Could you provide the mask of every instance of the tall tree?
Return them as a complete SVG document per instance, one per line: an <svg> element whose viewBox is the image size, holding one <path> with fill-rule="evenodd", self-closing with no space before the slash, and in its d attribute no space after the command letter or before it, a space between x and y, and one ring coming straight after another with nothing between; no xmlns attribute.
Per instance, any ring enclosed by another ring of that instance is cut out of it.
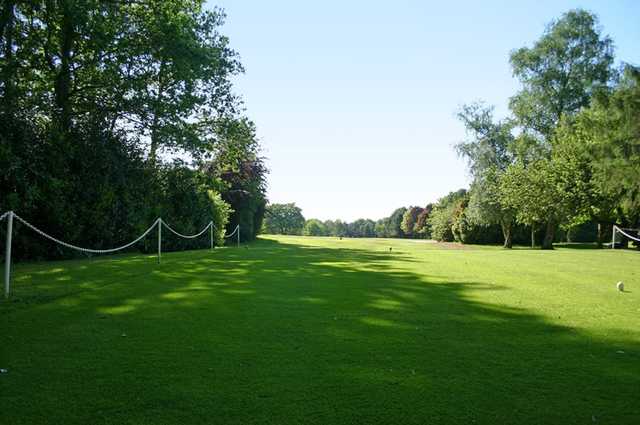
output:
<svg viewBox="0 0 640 425"><path fill-rule="evenodd" d="M401 238L405 236L401 226L404 215L407 210L404 206L395 210L388 219L386 223L386 237Z"/></svg>
<svg viewBox="0 0 640 425"><path fill-rule="evenodd" d="M465 126L469 138L456 146L459 155L467 159L468 164L473 181L471 185L469 205L466 212L467 218L473 223L486 226L498 223L502 229L505 248L511 248L514 221L515 217L514 211L506 205L500 197L499 187L501 178L507 168L514 160L514 138L511 132L513 127L511 121L507 120L495 123L493 116L493 108L480 103L475 103L463 106L458 116Z"/></svg>
<svg viewBox="0 0 640 425"><path fill-rule="evenodd" d="M221 10L205 11L203 0L148 0L142 1L8 0L0 3L0 163L5 171L0 178L0 203L3 209L14 209L37 224L79 244L102 246L120 242L165 211L181 221L187 230L207 222L213 213L223 212L224 200L234 204L233 221L242 223L243 238L252 238L260 227L264 212L266 168L260 155L254 126L238 113L240 103L231 90L231 77L242 70L236 54L219 30L225 17ZM158 159L160 151L177 150L199 160L195 165ZM173 207L171 200L180 199L181 204ZM212 190L215 196L206 196Z"/></svg>
<svg viewBox="0 0 640 425"><path fill-rule="evenodd" d="M212 122L222 114L235 111L236 100L231 91L230 76L243 71L236 54L228 45L227 38L219 34L218 29L224 22L225 15L221 10L204 11L202 0L152 0L143 6L132 4L130 8L131 23L127 27L137 35L128 46L130 55L126 69L128 76L125 97L132 108L122 118L134 124L150 138L149 159L155 162L159 148L184 149L196 156L201 156L206 149Z"/></svg>
<svg viewBox="0 0 640 425"><path fill-rule="evenodd" d="M418 217L422 212L424 210L420 207L412 206L405 211L401 224L401 229L407 237L412 238L418 236L415 229Z"/></svg>
<svg viewBox="0 0 640 425"><path fill-rule="evenodd" d="M622 213L625 217L626 224L636 226L640 225L640 67L627 65L622 79L612 94L585 111L579 118L582 134L592 141L591 157L594 170L594 177L597 188L608 198L618 198Z"/></svg>
<svg viewBox="0 0 640 425"><path fill-rule="evenodd" d="M580 169L576 176L586 188L585 193L587 197L584 212L585 217L599 223L599 234L598 241L601 245L605 238L604 229L615 223L633 226L640 224L640 119L640 69L627 65L620 81L609 96L598 96L590 107L583 109L573 120L564 120L554 139L554 151L560 156L580 161Z"/></svg>
<svg viewBox="0 0 640 425"><path fill-rule="evenodd" d="M532 145L538 153L542 152L547 159L551 154L553 135L562 118L576 114L581 108L588 106L593 95L601 91L605 91L615 74L612 68L613 58L613 44L610 38L601 34L597 25L597 18L591 13L579 9L567 12L559 19L549 25L541 38L531 47L524 47L512 52L510 59L514 75L522 82L522 88L510 101L510 107L524 134L537 141L537 145ZM552 249L553 234L558 223L554 221L564 214L551 214L545 221L546 234L542 248ZM550 193L544 192L553 188L539 186L540 193L534 195L548 200ZM555 167L545 167L547 172ZM543 158L535 158L536 163Z"/></svg>
<svg viewBox="0 0 640 425"><path fill-rule="evenodd" d="M467 202L468 195L466 189L462 189L450 193L438 200L428 218L428 223L431 229L431 237L439 241L454 241L454 236L452 229L455 216L461 213L464 208L463 204Z"/></svg>
<svg viewBox="0 0 640 425"><path fill-rule="evenodd" d="M236 225L240 225L242 240L251 240L255 238L262 226L266 205L266 176L268 171L260 154L259 145L254 124L246 118L239 119L227 119L219 121L214 131L218 139L211 152L213 156L212 161L204 161L201 166L213 181L217 182L218 190L226 202L230 204L233 210L229 222L230 232Z"/></svg>
<svg viewBox="0 0 640 425"><path fill-rule="evenodd" d="M380 219L375 222L374 229L376 237L383 238L388 237L387 232L388 218L383 218L381 219Z"/></svg>
<svg viewBox="0 0 640 425"><path fill-rule="evenodd" d="M546 142L550 142L550 138L561 118L567 114L573 114L589 104L593 94L600 90L605 90L613 77L613 41L608 37L600 33L596 16L584 10L578 9L567 12L558 20L551 22L540 39L536 41L532 47L523 47L511 53L510 60L514 75L522 82L522 89L511 98L510 105L515 116L526 130L533 130Z"/></svg>
<svg viewBox="0 0 640 425"><path fill-rule="evenodd" d="M521 162L511 165L507 170L500 181L500 189L501 197L505 205L516 211L516 218L518 222L533 227L541 224L546 226L542 249L548 249L552 248L558 223L567 222L576 215L585 204L587 189L583 180L575 178L580 166L579 159L562 156L555 156L548 159L542 159L530 164L526 168Z"/></svg>
<svg viewBox="0 0 640 425"><path fill-rule="evenodd" d="M335 227L335 232L334 236L342 237L346 235L347 231L347 227L345 223L344 222L340 220L336 220L334 223Z"/></svg>
<svg viewBox="0 0 640 425"><path fill-rule="evenodd" d="M433 209L433 204L430 203L423 209L418 216L414 227L414 231L419 237L426 238L431 238L431 229L429 224L428 219Z"/></svg>

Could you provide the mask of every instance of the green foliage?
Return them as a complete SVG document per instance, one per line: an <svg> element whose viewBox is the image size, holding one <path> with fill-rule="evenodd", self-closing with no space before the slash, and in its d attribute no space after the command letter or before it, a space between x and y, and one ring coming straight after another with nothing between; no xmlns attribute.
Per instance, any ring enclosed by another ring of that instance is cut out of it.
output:
<svg viewBox="0 0 640 425"><path fill-rule="evenodd" d="M418 217L422 212L423 208L413 206L408 208L405 212L400 226L402 231L406 237L414 238L418 236L418 231L417 233L416 228Z"/></svg>
<svg viewBox="0 0 640 425"><path fill-rule="evenodd" d="M509 120L495 121L493 115L493 108L480 102L476 102L462 107L457 116L464 125L469 138L455 146L458 153L468 161L470 172L473 177L480 176L487 170L493 169L504 170L513 160L513 148L514 138L511 132L514 124Z"/></svg>
<svg viewBox="0 0 640 425"><path fill-rule="evenodd" d="M160 165L155 171L158 184L156 195L148 200L155 208L149 218L149 223L156 215L161 217L180 233L187 234L194 234L198 232L210 221L214 221L214 235L216 244L221 246L224 242L222 236L225 226L232 211L229 205L223 201L221 195L211 188L210 181L198 171L179 161L174 161L173 163ZM167 233L163 235L163 250L190 249L205 247L209 245L208 234L196 239L182 239Z"/></svg>
<svg viewBox="0 0 640 425"><path fill-rule="evenodd" d="M605 97L578 115L573 131L567 136L577 139L589 148L589 163L592 167L594 186L600 202L595 202L596 213L607 213L607 206L618 206L617 216L621 223L635 226L640 224L640 68L627 65L621 81L609 97Z"/></svg>
<svg viewBox="0 0 640 425"><path fill-rule="evenodd" d="M419 213L414 226L414 233L419 237L429 239L431 238L431 227L428 220L431 213L433 209L433 204L429 204L423 209L421 209L420 213Z"/></svg>
<svg viewBox="0 0 640 425"><path fill-rule="evenodd" d="M520 223L534 228L545 226L544 248L551 248L558 225L568 228L598 217L611 217L612 194L606 195L593 179L596 170L589 164L588 148L577 142L573 132L575 116L585 115L579 111L590 105L593 98L606 98L609 86L616 74L613 70L613 45L610 38L601 34L595 16L583 10L572 10L550 24L541 38L531 47L520 48L512 52L510 59L514 75L522 82L522 89L511 98L510 105L514 118L495 122L491 108L479 103L464 106L458 115L465 126L469 139L457 145L458 153L467 159L472 178L467 208L452 210L443 206L438 208L433 219L436 237L445 239L453 237L459 241L484 239L474 226L484 227L489 237L497 225L501 225L505 247L511 247L515 219ZM447 228L453 225L453 234L449 236Z"/></svg>
<svg viewBox="0 0 640 425"><path fill-rule="evenodd" d="M387 228L388 218L383 218L375 222L374 229L376 236L381 238L388 237L387 232Z"/></svg>
<svg viewBox="0 0 640 425"><path fill-rule="evenodd" d="M519 123L526 129L533 130L548 142L563 115L574 113L588 105L593 94L606 89L614 73L611 67L613 63L613 41L607 36L603 36L598 29L596 16L584 10L578 9L563 14L561 18L551 23L541 38L534 43L533 47L523 47L512 52L510 59L514 74L521 82L523 86L521 91L511 98L510 106Z"/></svg>
<svg viewBox="0 0 640 425"><path fill-rule="evenodd" d="M402 221L407 208L403 207L396 209L388 219L386 223L386 230L385 228L386 237L404 237L405 235L401 227Z"/></svg>
<svg viewBox="0 0 640 425"><path fill-rule="evenodd" d="M302 233L302 234L306 236L327 236L328 234L327 229L323 222L319 220L315 219L306 220Z"/></svg>
<svg viewBox="0 0 640 425"><path fill-rule="evenodd" d="M271 204L266 207L266 213L264 221L264 233L270 234L299 235L302 231L305 224L305 218L303 217L301 209L294 204L296 203L289 203L287 204Z"/></svg>
<svg viewBox="0 0 640 425"><path fill-rule="evenodd" d="M13 210L30 222L51 234L78 245L99 248L110 248L131 240L133 236L142 233L157 216L150 211L146 201L150 195L162 193L157 178L146 169L142 153L134 146L124 144L117 138L98 130L73 130L74 150L62 150L50 134L40 127L31 123L9 120L6 115L0 115L0 125L4 130L0 135L0 164L6 172L0 175L0 211ZM76 254L44 240L29 230L24 230L14 240L14 257L19 258L55 258ZM17 224L16 232L22 227Z"/></svg>
<svg viewBox="0 0 640 425"><path fill-rule="evenodd" d="M464 188L455 192L451 192L444 197L438 200L427 220L431 228L431 237L436 240L449 242L454 241L454 235L452 227L454 222L463 211L467 201L467 192Z"/></svg>
<svg viewBox="0 0 640 425"><path fill-rule="evenodd" d="M436 206L433 211L429 219L429 223L431 228L431 237L438 241L453 241L454 237L451 229L453 208L442 208Z"/></svg>
<svg viewBox="0 0 640 425"><path fill-rule="evenodd" d="M479 224L469 218L469 209L463 202L453 211L451 230L455 241L465 244L494 244L502 240L504 236L501 232L500 226L495 224Z"/></svg>
<svg viewBox="0 0 640 425"><path fill-rule="evenodd" d="M324 224L327 230L327 235L332 236L341 237L346 236L348 227L348 225L340 220L331 221L333 220L327 220Z"/></svg>
<svg viewBox="0 0 640 425"><path fill-rule="evenodd" d="M217 31L224 21L224 13L218 10L210 11L203 10L203 0L150 0L143 2L101 2L93 0L80 2L58 1L7 2L3 21L9 24L2 38L1 59L3 96L8 112L34 117L51 122L62 138L67 140L71 126L86 125L91 121L110 131L124 130L132 142L142 137L149 137L148 157L155 162L158 148L179 148L196 156L204 151L210 138L205 123L219 115L233 112L237 101L231 92L230 78L242 70L235 52L229 48L227 39Z"/></svg>
<svg viewBox="0 0 640 425"><path fill-rule="evenodd" d="M520 139L526 142L519 145L519 165L513 169L510 181L503 185L508 200L504 204L517 209L519 205L523 210L518 210L517 217L520 222L537 222L545 225L546 233L542 248L551 248L557 226L583 214L581 200L576 199L585 195L574 192L565 197L560 188L584 188L584 181L575 180L572 185L570 171L579 172L574 160L560 159L554 152L553 137L562 121L570 119L583 108L588 106L594 96L605 94L615 74L612 68L613 58L613 44L610 38L602 35L597 27L597 17L583 10L572 10L563 15L560 19L551 23L541 38L530 48L521 48L510 54L513 72L523 85L521 91L511 98L510 106L522 131ZM526 193L522 189L525 181L535 185L535 189ZM550 206L547 216L540 209L542 205ZM526 179L519 183L512 178L517 174ZM514 196L517 192L524 197L517 201ZM524 171L523 167L536 168ZM565 201L573 203L559 205ZM520 183L520 190L514 189Z"/></svg>
<svg viewBox="0 0 640 425"><path fill-rule="evenodd" d="M206 192L213 190L233 206L233 225L240 222L244 239L252 239L261 225L264 207L266 169L260 157L253 124L238 115L239 101L232 92L231 78L243 70L235 53L219 30L225 18L221 10L206 11L201 0L151 0L143 2L53 1L8 2L3 2L0 18L0 163L4 171L0 177L0 210L12 209L28 220L60 238L81 246L107 248L122 244L143 231L160 215L182 233L194 232L213 218L217 226L224 222L227 210L215 194L213 201ZM73 254L24 232L14 243L17 258L63 257ZM199 161L193 164L159 161L160 153L184 153ZM203 240L179 240L166 236L166 249L201 247ZM150 240L134 248L147 249Z"/></svg>
<svg viewBox="0 0 640 425"><path fill-rule="evenodd" d="M501 177L510 164L514 161L515 140L511 132L513 126L510 121L494 122L493 109L481 103L475 103L463 107L458 116L465 126L469 139L456 145L459 154L467 159L473 180L470 189L469 207L465 213L464 222L483 227L489 227L497 224L501 226L503 233L504 247L511 248L512 244L512 231L514 219L514 210L506 206L500 196L499 186Z"/></svg>
<svg viewBox="0 0 640 425"><path fill-rule="evenodd" d="M550 159L543 159L530 164L526 167L521 163L517 163L509 167L501 180L500 192L505 204L516 211L516 219L520 223L532 226L543 224L547 225L544 248L550 248L554 238L555 228L558 224L566 222L579 215L582 207L586 204L586 200L588 188L584 188L584 181L575 178L579 171L579 162L574 158L555 156Z"/></svg>
<svg viewBox="0 0 640 425"><path fill-rule="evenodd" d="M210 203L211 216L214 224L214 243L217 245L223 245L225 241L224 236L229 218L233 211L230 205L225 202L220 194L213 190L208 190L207 193Z"/></svg>
<svg viewBox="0 0 640 425"><path fill-rule="evenodd" d="M376 237L375 228L375 222L371 220L367 219L359 219L354 222L347 224L347 230L346 235L352 237Z"/></svg>
<svg viewBox="0 0 640 425"><path fill-rule="evenodd" d="M202 162L201 166L210 179L215 182L225 201L231 205L233 212L230 217L227 229L230 233L239 224L241 240L254 240L262 227L266 205L266 176L268 171L260 154L260 149L256 134L255 125L245 117L240 119L225 119L218 122L214 128L218 139L212 151L213 160Z"/></svg>

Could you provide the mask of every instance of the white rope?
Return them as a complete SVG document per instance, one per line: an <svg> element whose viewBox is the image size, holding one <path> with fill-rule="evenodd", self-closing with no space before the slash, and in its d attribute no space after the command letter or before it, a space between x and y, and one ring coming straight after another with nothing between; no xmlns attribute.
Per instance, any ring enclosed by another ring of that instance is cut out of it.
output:
<svg viewBox="0 0 640 425"><path fill-rule="evenodd" d="M69 248L84 252L95 253L109 253L121 250L129 247L140 241L142 239L157 225L160 219L158 219L139 237L133 241L122 246L116 248L108 249L92 249L80 247L64 242L46 233L14 213L14 217L31 229L42 236L52 241Z"/></svg>
<svg viewBox="0 0 640 425"><path fill-rule="evenodd" d="M228 235L225 235L222 237L227 238L228 238L234 235L239 229L239 225L238 224L232 233Z"/></svg>
<svg viewBox="0 0 640 425"><path fill-rule="evenodd" d="M1 221L7 216L8 216L11 211L8 211L6 212L0 216L0 221Z"/></svg>
<svg viewBox="0 0 640 425"><path fill-rule="evenodd" d="M184 235L176 231L172 228L165 222L161 220L162 225L163 225L169 230L176 235L183 238L189 239L196 238L200 236L210 228L213 224L213 222L209 222L204 228L203 230L196 234L192 235Z"/></svg>
<svg viewBox="0 0 640 425"><path fill-rule="evenodd" d="M636 241L640 242L640 238L637 238L630 235L625 232L617 226L614 225L614 236L616 230L628 238L633 240ZM614 237L615 239L615 236Z"/></svg>

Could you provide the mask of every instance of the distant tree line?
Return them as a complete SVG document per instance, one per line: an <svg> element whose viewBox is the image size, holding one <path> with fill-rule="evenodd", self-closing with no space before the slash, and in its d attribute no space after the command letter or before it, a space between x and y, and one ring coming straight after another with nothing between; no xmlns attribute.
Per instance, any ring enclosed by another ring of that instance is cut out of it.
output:
<svg viewBox="0 0 640 425"><path fill-rule="evenodd" d="M218 243L222 243L222 234L240 223L242 239L253 239L262 225L265 206L266 169L260 154L254 123L242 115L242 101L233 93L231 78L244 70L225 36L219 32L225 16L221 10L204 10L204 0L156 0L113 2L60 0L56 1L25 1L5 0L0 11L0 170L0 211L13 210L37 226L66 241L94 248L108 248L133 239L160 215L183 233L193 233L214 219ZM13 250L18 258L67 257L71 252L47 242L17 224ZM201 246L209 241L186 241L166 236L165 249ZM154 247L152 237L135 248Z"/></svg>
<svg viewBox="0 0 640 425"><path fill-rule="evenodd" d="M457 152L467 160L472 180L470 188L452 192L426 207L398 208L389 217L376 221L361 219L354 222L304 220L300 211L296 225L288 229L288 233L321 236L425 238L466 243L500 243L510 249L514 243L530 243L551 250L554 241L597 241L600 245L610 238L613 225L640 228L640 68L627 64L615 70L612 40L600 32L597 17L583 10L572 10L548 25L543 35L532 46L514 50L509 57L513 74L521 83L521 89L510 98L510 115L502 120L495 119L492 107L480 102L464 105L457 114L466 129L468 138L456 145Z"/></svg>
<svg viewBox="0 0 640 425"><path fill-rule="evenodd" d="M263 229L263 233L293 235L322 236L351 237L392 237L431 238L431 225L428 218L433 206L428 204L426 208L417 207L399 208L393 212L391 216L377 221L366 219L359 219L352 222L345 222L341 220L329 220L323 221L316 219L305 219L300 208L293 203L287 204L271 204L267 206Z"/></svg>

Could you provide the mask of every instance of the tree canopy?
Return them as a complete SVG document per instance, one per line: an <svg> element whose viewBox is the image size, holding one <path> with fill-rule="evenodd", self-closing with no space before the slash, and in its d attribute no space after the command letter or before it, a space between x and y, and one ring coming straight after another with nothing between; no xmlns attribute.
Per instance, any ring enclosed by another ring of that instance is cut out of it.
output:
<svg viewBox="0 0 640 425"><path fill-rule="evenodd" d="M295 205L295 203L281 204L274 203L267 205L263 229L265 233L271 234L300 235L305 225L305 219L300 208Z"/></svg>
<svg viewBox="0 0 640 425"><path fill-rule="evenodd" d="M219 228L240 223L244 240L255 237L264 213L266 170L252 122L242 115L241 99L233 91L232 78L243 71L237 54L221 31L226 14L220 9L206 10L202 0L150 0L142 2L58 1L24 1L6 0L0 12L0 127L0 163L5 171L0 178L0 210L14 210L29 221L77 244L103 248L119 244L147 227L159 214L187 232L215 219ZM30 257L71 255L24 236L16 239L16 255ZM193 245L196 241L173 241L167 237L167 249ZM143 242L136 248L147 249Z"/></svg>

